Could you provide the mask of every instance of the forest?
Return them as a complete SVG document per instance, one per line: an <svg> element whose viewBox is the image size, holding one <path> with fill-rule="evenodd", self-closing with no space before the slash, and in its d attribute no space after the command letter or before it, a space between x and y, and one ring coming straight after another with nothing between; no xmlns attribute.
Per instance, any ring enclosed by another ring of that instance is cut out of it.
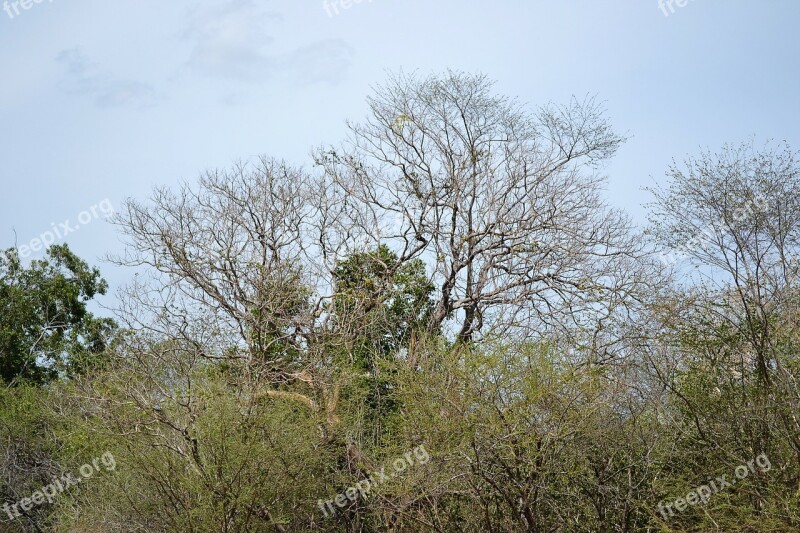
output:
<svg viewBox="0 0 800 533"><path fill-rule="evenodd" d="M589 96L535 107L505 95L484 75L453 70L431 75L393 73L367 96L366 117L352 117L346 138L313 149L301 167L275 155L247 158L124 202L111 221L125 249L104 259L130 275L109 309L95 304L110 289L101 269L60 242L29 261L9 247L0 258L0 532L569 532L800 531L800 168L797 150L787 142L726 139L722 149L672 155L675 161L647 191L649 223L641 226L608 200L606 167L630 137L616 129L602 102Z"/></svg>

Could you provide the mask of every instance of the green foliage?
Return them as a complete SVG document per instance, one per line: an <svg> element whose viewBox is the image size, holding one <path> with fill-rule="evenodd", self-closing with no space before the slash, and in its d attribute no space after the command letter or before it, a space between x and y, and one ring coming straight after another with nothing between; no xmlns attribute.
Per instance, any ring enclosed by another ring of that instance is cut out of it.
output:
<svg viewBox="0 0 800 533"><path fill-rule="evenodd" d="M631 490L653 479L654 469L641 455L658 446L655 420L640 407L625 412L608 393L611 380L610 370L573 364L560 354L560 346L546 342L531 342L520 346L486 343L479 348L435 348L418 369L401 372L400 391L405 406L394 440L407 448L415 439L426 443L433 457L428 471L405 496L418 502L419 522L437 524L435 529L469 531L544 531L552 524L569 524L569 531L602 531L623 523L628 530L637 530L649 522L646 491L633 498ZM409 520L404 526L411 529L415 521ZM439 507L428 506L426 502L436 502Z"/></svg>
<svg viewBox="0 0 800 533"><path fill-rule="evenodd" d="M120 366L105 376L97 378L91 386L107 400L99 417L88 419L77 425L82 433L102 442L114 455L118 466L114 475L96 476L83 493L79 514L65 506L61 518L62 526L71 530L156 531L214 531L251 532L270 531L296 523L313 524L321 519L316 500L334 491L329 472L335 460L320 438L315 419L304 406L289 399L258 395L232 384L227 373L202 363L180 376L155 358L146 359L158 379L147 379L131 367ZM160 397L157 391L166 378L192 384L174 396ZM131 399L153 397L153 404L141 404Z"/></svg>
<svg viewBox="0 0 800 533"><path fill-rule="evenodd" d="M87 309L87 303L97 295L105 294L107 285L96 268L91 268L72 253L66 245L49 247L46 259L32 261L28 267L23 266L15 249L9 249L0 256L0 378L7 383L23 380L38 384L46 383L61 375L73 375L87 370L100 362L106 346L106 339L115 326L112 320L93 316Z"/></svg>
<svg viewBox="0 0 800 533"><path fill-rule="evenodd" d="M12 505L50 482L58 470L57 456L59 448L53 438L53 415L47 408L45 399L50 394L45 390L24 384L14 388L0 387L0 448L4 451L0 459L0 502ZM0 530L9 532L22 531L33 523L42 523L47 521L49 508L33 508L24 516L12 522L4 511L0 516Z"/></svg>
<svg viewBox="0 0 800 533"><path fill-rule="evenodd" d="M339 369L349 376L349 385L342 398L354 407L356 419L362 424L362 431L371 435L371 441L378 442L382 437L387 416L398 408L393 394L394 378L392 366L387 364L403 349L407 347L412 338L425 330L433 305L431 297L434 287L427 277L424 263L419 260L400 263L396 254L382 244L376 250L354 254L339 263L334 271L335 293L331 307L338 327L333 337L331 351L338 354L336 359Z"/></svg>
<svg viewBox="0 0 800 533"><path fill-rule="evenodd" d="M413 332L424 329L432 309L431 297L434 287L426 275L424 263L420 260L399 263L397 255L384 244L374 251L357 253L340 262L334 271L335 295L333 301L333 308L341 323L355 329L356 337L351 350L352 364L367 371L375 368L375 356L386 356L407 344Z"/></svg>

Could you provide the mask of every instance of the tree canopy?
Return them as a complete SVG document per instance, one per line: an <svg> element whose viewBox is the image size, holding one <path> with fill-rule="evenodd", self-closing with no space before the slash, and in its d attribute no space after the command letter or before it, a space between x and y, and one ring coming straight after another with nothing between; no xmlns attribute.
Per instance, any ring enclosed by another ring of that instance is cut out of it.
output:
<svg viewBox="0 0 800 533"><path fill-rule="evenodd" d="M66 245L55 245L48 249L46 258L32 261L28 266L23 266L15 249L6 250L0 258L0 376L6 384L24 380L39 384L46 383L62 375L70 375L81 372L95 364L104 356L109 332L114 328L114 322L107 318L98 318L87 310L87 305L95 296L105 294L107 285L96 268L91 268L72 253Z"/></svg>
<svg viewBox="0 0 800 533"><path fill-rule="evenodd" d="M0 257L0 399L0 486L2 531L246 532L369 531L479 532L800 531L800 399L798 242L800 238L800 167L789 145L728 145L717 153L703 152L667 169L667 184L652 189L651 224L642 232L604 199L603 166L625 141L592 99L531 109L499 94L485 76L449 72L429 77L400 75L374 90L365 119L351 123L345 142L313 151L313 165L302 168L269 156L208 172L176 189L156 188L148 199L129 200L114 220L127 246L112 262L138 271L120 294L114 320L89 313L90 302L108 289L101 275L64 246L52 246L45 257L24 266L13 248ZM116 469L96 470L52 501L35 493L54 478L79 471L113 453ZM672 253L678 263L658 261Z"/></svg>

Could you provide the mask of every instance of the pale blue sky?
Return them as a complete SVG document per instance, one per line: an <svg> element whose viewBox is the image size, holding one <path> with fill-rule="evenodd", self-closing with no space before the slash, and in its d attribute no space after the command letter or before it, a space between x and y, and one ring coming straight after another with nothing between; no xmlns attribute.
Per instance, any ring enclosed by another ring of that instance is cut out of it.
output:
<svg viewBox="0 0 800 533"><path fill-rule="evenodd" d="M117 207L127 197L145 198L152 186L194 179L203 169L227 166L235 160L266 153L306 165L311 146L338 142L345 134L344 120L362 117L369 87L399 68L427 73L451 68L485 73L497 81L497 90L534 105L592 94L605 101L609 116L619 130L633 136L607 168L609 201L628 210L637 222L645 222L647 196L639 188L663 177L670 160L729 142L783 140L800 149L798 0L694 0L665 17L656 0L493 0L364 0L330 18L320 0L225 1L221 0L45 0L12 17L0 10L0 248L24 243L107 198ZM65 237L75 251L94 264L107 252L119 250L119 240L112 226L98 220ZM100 264L113 287L125 281L128 273Z"/></svg>

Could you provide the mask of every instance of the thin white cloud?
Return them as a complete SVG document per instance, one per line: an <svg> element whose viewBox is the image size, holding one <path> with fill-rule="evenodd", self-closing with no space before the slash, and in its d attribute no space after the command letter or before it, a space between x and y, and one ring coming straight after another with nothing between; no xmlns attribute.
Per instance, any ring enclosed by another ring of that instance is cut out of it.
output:
<svg viewBox="0 0 800 533"><path fill-rule="evenodd" d="M350 63L351 49L344 41L334 40L326 40L296 50L282 58L283 66L290 72L297 83L304 85L322 82L335 83L343 80Z"/></svg>
<svg viewBox="0 0 800 533"><path fill-rule="evenodd" d="M119 79L114 77L89 60L77 49L61 51L55 59L65 67L65 73L62 85L65 90L70 94L82 95L90 97L95 105L102 108L116 108L128 106L139 107L147 107L155 103L155 90L148 84L133 80Z"/></svg>
<svg viewBox="0 0 800 533"><path fill-rule="evenodd" d="M343 41L336 39L321 40L287 53L276 53L269 50L274 44L274 39L268 32L269 24L279 24L281 18L279 14L262 10L251 0L232 0L223 6L195 13L183 37L193 43L187 66L199 74L212 77L247 82L261 82L283 74L301 84L326 82L333 83L340 81L350 64L351 48Z"/></svg>

